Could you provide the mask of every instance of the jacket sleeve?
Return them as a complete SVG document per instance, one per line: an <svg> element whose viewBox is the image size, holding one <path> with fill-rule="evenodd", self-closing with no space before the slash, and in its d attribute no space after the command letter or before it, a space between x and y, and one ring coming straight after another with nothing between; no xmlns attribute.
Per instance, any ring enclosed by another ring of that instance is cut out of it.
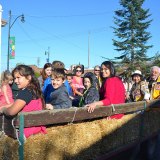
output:
<svg viewBox="0 0 160 160"><path fill-rule="evenodd" d="M149 91L148 84L147 82L143 82L142 80L141 85L141 90L144 95L144 100L149 100L150 99L150 95Z"/></svg>
<svg viewBox="0 0 160 160"><path fill-rule="evenodd" d="M97 89L95 88L90 88L88 93L87 94L85 98L85 104L89 104L95 102L95 101L99 101L99 93Z"/></svg>
<svg viewBox="0 0 160 160"><path fill-rule="evenodd" d="M104 106L106 106L112 104L114 96L115 96L116 88L115 87L115 83L114 85L115 81L111 78L108 78L105 83L104 86L105 90L104 97L104 99L100 101L102 101Z"/></svg>

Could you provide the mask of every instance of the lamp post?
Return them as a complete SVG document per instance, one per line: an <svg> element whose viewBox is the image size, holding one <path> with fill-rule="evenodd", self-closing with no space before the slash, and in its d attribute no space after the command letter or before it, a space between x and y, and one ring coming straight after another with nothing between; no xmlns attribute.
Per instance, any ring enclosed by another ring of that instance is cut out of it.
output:
<svg viewBox="0 0 160 160"><path fill-rule="evenodd" d="M9 47L10 43L10 31L12 27L18 18L21 18L21 22L25 23L23 22L25 22L24 17L24 15L23 14L16 17L12 23L11 24L11 19L12 15L11 14L11 9L9 12L9 20L8 24L9 22L8 36L8 46L7 59L7 69L9 72L9 56L10 52L9 54L10 45Z"/></svg>
<svg viewBox="0 0 160 160"><path fill-rule="evenodd" d="M47 63L49 63L50 59L49 61L50 55L50 47L48 47L48 51L45 51L45 55L47 55L48 56L46 60Z"/></svg>

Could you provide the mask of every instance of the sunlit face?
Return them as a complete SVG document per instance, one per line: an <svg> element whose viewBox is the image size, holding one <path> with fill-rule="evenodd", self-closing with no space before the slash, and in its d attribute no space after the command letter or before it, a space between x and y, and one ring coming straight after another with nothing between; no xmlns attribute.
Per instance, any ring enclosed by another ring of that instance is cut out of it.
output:
<svg viewBox="0 0 160 160"><path fill-rule="evenodd" d="M76 70L76 76L80 77L82 74L82 70L79 66Z"/></svg>
<svg viewBox="0 0 160 160"><path fill-rule="evenodd" d="M72 77L71 76L67 76L67 80L69 84L72 82Z"/></svg>
<svg viewBox="0 0 160 160"><path fill-rule="evenodd" d="M57 78L55 78L54 75L51 79L52 81L52 85L54 89L56 89L60 87L61 86L63 86L61 85L65 82L64 81L61 77Z"/></svg>
<svg viewBox="0 0 160 160"><path fill-rule="evenodd" d="M96 67L94 70L94 74L97 76L101 75L100 74L100 68Z"/></svg>
<svg viewBox="0 0 160 160"><path fill-rule="evenodd" d="M110 77L111 73L109 69L110 68L108 68L104 65L101 66L101 71L103 78L105 78Z"/></svg>
<svg viewBox="0 0 160 160"><path fill-rule="evenodd" d="M151 78L154 80L156 80L159 75L159 73L158 69L154 68L153 68L151 72Z"/></svg>
<svg viewBox="0 0 160 160"><path fill-rule="evenodd" d="M134 76L133 74L133 80L135 83L139 83L141 81L141 77L140 76L135 74Z"/></svg>
<svg viewBox="0 0 160 160"><path fill-rule="evenodd" d="M89 89L91 86L91 82L89 78L84 78L84 85L86 89Z"/></svg>
<svg viewBox="0 0 160 160"><path fill-rule="evenodd" d="M24 77L26 76L22 76L17 72L15 72L14 75L14 82L18 85L16 86L20 89L26 88L30 82L31 78L31 76L28 76L28 78Z"/></svg>
<svg viewBox="0 0 160 160"><path fill-rule="evenodd" d="M46 75L49 76L50 76L52 72L52 68L51 67L47 67L45 70Z"/></svg>

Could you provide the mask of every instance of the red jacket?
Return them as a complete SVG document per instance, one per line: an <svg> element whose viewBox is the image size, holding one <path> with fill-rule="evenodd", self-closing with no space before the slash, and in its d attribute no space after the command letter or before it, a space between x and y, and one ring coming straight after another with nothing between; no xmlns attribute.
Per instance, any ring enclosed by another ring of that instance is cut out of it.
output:
<svg viewBox="0 0 160 160"><path fill-rule="evenodd" d="M123 83L120 78L116 77L109 77L111 78L107 78L105 82L103 84L100 90L100 99L103 103L104 106L107 106L113 104L118 104L125 103L125 89ZM117 114L119 115L112 116L112 118L116 118L118 119L122 117L124 115L122 114Z"/></svg>

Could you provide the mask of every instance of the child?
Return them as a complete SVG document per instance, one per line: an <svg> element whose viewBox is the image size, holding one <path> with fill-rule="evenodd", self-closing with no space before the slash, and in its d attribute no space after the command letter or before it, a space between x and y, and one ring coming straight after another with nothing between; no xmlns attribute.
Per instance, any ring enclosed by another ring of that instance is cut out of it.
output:
<svg viewBox="0 0 160 160"><path fill-rule="evenodd" d="M72 106L71 99L70 100L69 95L66 88L64 84L65 78L65 73L63 68L58 68L56 69L52 72L51 78L52 84L52 85L54 89L54 90L50 95L50 102L46 104L46 108L49 109L61 109L68 108Z"/></svg>
<svg viewBox="0 0 160 160"><path fill-rule="evenodd" d="M97 79L95 75L91 72L89 72L84 75L83 83L85 87L85 89L79 103L79 107L82 107L88 104L92 103L96 101L99 101L99 94L97 86Z"/></svg>
<svg viewBox="0 0 160 160"><path fill-rule="evenodd" d="M20 112L28 112L42 110L42 109L44 105L44 101L42 95L42 94L38 80L35 76L34 72L31 67L24 65L19 65L12 71L13 77L14 75L14 80L17 85L19 89L19 91L15 101L11 106L12 107L6 108L4 105L3 107L0 111L1 112L7 115L12 116L16 115ZM24 128L24 134L26 138L34 134L41 133L46 133L46 128L42 126L40 126L36 127Z"/></svg>
<svg viewBox="0 0 160 160"><path fill-rule="evenodd" d="M43 90L42 90L46 104L47 103L50 101L49 97L50 99L50 95L54 90L54 89L51 83L51 77L49 76L44 82ZM63 67L65 67L63 62L59 61L53 61L52 64L52 70L60 68L66 71L67 70ZM67 80L66 81L65 79L64 84L67 90L69 95L72 94L70 93L71 89L71 88Z"/></svg>
<svg viewBox="0 0 160 160"><path fill-rule="evenodd" d="M3 71L2 78L2 85L0 89L0 107L4 106L5 105L7 107L11 106L13 103L14 102L12 92L10 85L11 84L13 83L13 78L11 73L7 71L5 71L4 73Z"/></svg>

